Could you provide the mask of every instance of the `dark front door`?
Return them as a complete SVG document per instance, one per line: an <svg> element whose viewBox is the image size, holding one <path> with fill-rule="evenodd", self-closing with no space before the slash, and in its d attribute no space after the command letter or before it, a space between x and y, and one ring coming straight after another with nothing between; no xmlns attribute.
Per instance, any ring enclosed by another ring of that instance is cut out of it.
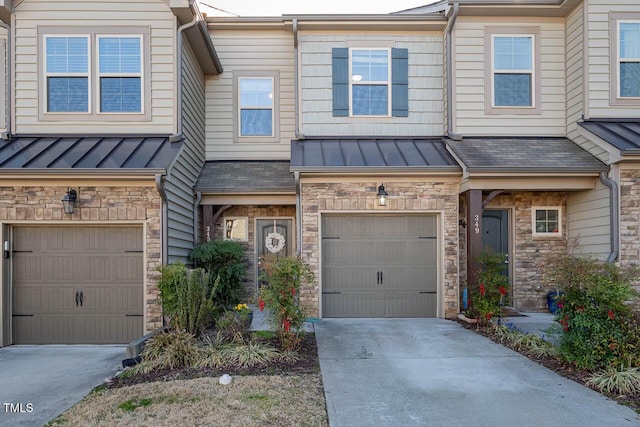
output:
<svg viewBox="0 0 640 427"><path fill-rule="evenodd" d="M507 262L509 262L509 210L503 209L487 209L483 211L482 220L482 226L483 234L482 238L483 248L488 248L497 253L503 253L507 255ZM504 272L510 278L511 267L510 262ZM512 286L510 292L512 292Z"/></svg>

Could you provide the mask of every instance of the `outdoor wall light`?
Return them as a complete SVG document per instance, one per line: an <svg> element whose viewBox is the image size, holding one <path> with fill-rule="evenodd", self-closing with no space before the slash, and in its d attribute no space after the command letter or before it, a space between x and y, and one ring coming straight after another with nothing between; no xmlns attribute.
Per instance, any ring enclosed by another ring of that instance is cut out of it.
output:
<svg viewBox="0 0 640 427"><path fill-rule="evenodd" d="M388 194L385 190L383 182L378 188L377 197L379 206L386 206Z"/></svg>
<svg viewBox="0 0 640 427"><path fill-rule="evenodd" d="M77 194L76 190L68 188L68 190L62 200L63 205L65 214L73 214L74 210L74 206L77 198Z"/></svg>

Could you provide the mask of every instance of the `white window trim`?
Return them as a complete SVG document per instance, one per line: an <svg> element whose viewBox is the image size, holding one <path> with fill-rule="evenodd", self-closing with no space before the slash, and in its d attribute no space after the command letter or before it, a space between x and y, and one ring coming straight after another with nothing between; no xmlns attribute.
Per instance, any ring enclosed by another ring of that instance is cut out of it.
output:
<svg viewBox="0 0 640 427"><path fill-rule="evenodd" d="M92 114L92 85L91 36L90 34L81 34L50 34L44 35L43 40L44 45L43 48L44 53L43 57L44 99L44 107L47 114L76 115L87 115ZM48 72L47 55L47 47L49 38L85 38L87 45L87 73L82 73L68 72L64 73L56 72ZM48 81L49 77L87 77L88 101L87 111L52 112L48 112L48 102L49 98Z"/></svg>
<svg viewBox="0 0 640 427"><path fill-rule="evenodd" d="M533 236L538 237L561 237L563 232L562 226L563 220L562 211L562 207L558 206L534 206L531 208L532 216L532 232ZM558 210L558 232L536 232L536 212L540 210Z"/></svg>
<svg viewBox="0 0 640 427"><path fill-rule="evenodd" d="M232 89L233 105L233 139L234 143L280 143L280 72L277 70L253 71L249 70L233 70L233 85ZM269 77L273 79L272 119L273 126L272 129L272 136L240 136L240 129L241 121L240 112L240 106L239 89L240 91L239 79L244 78L266 78Z"/></svg>
<svg viewBox="0 0 640 427"><path fill-rule="evenodd" d="M492 108L506 108L510 109L515 108L535 108L537 95L536 93L535 82L537 77L535 72L536 56L535 48L536 38L534 34L491 34L491 75L492 81L491 102ZM495 67L495 50L494 50L496 38L530 38L532 47L531 52L531 68L528 70L496 70ZM495 102L495 78L496 74L527 74L531 75L531 105L525 106L498 106Z"/></svg>
<svg viewBox="0 0 640 427"><path fill-rule="evenodd" d="M144 76L144 39L142 35L136 34L129 35L125 34L97 34L95 42L96 77L95 90L97 101L96 110L97 114L106 115L135 114L144 114L145 108L145 101L144 90L146 82ZM100 72L100 38L138 38L140 41L140 50L139 54L140 58L140 73L104 73ZM140 94L141 100L140 107L141 111L129 112L105 112L101 111L102 98L101 85L101 77L135 77L140 78Z"/></svg>
<svg viewBox="0 0 640 427"><path fill-rule="evenodd" d="M275 115L274 100L276 96L275 89L275 77L271 76L252 76L247 75L238 77L237 92L238 101L237 104L237 120L238 138L275 138L275 126L276 128ZM263 80L270 80L272 93L271 103L271 107L255 106L241 106L241 96L240 92L241 88L241 81L246 79ZM271 116L272 124L271 135L242 135L242 115L241 113L243 109L266 110L271 110Z"/></svg>
<svg viewBox="0 0 640 427"><path fill-rule="evenodd" d="M624 20L616 20L616 34L617 36L615 40L616 45L614 49L616 53L616 74L617 78L616 91L617 98L623 100L629 100L636 101L640 100L640 97L629 97L621 95L621 85L622 85L620 69L623 62L636 63L640 63L640 57L629 59L631 58L621 58L620 51L620 25L624 23L636 23L640 24L640 20L630 19Z"/></svg>
<svg viewBox="0 0 640 427"><path fill-rule="evenodd" d="M249 235L248 234L249 221L248 217L235 216L223 217L223 240L230 240L240 242L248 242ZM245 238L235 238L227 237L227 231L226 229L227 225L227 221L235 221L238 220L244 220L244 232Z"/></svg>
<svg viewBox="0 0 640 427"><path fill-rule="evenodd" d="M109 27L103 26L90 27L86 26L72 27L60 27L38 26L38 53L36 58L38 73L38 120L46 122L71 122L75 121L84 122L98 120L108 122L134 122L151 121L151 113L150 102L151 98L150 51L150 27L138 26ZM140 55L143 65L141 69L142 75L141 87L142 93L140 112L123 112L99 113L99 81L97 77L98 54L96 40L98 36L109 36L116 37L140 37L142 42ZM90 63L89 88L89 112L49 112L47 106L48 94L47 90L46 55L46 37L80 37L89 36L89 59Z"/></svg>
<svg viewBox="0 0 640 427"><path fill-rule="evenodd" d="M392 116L392 67L391 48L387 47L349 47L348 69L349 89L349 117L356 118L387 118ZM388 79L387 81L378 81L356 82L352 81L352 53L355 49L356 51L365 50L382 50L387 51ZM370 86L377 85L387 85L387 115L353 115L353 100L352 91L354 85Z"/></svg>

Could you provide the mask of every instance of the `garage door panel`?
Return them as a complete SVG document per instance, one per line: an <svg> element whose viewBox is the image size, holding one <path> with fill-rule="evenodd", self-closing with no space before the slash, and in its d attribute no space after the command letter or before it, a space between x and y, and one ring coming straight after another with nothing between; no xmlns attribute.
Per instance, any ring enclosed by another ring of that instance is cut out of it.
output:
<svg viewBox="0 0 640 427"><path fill-rule="evenodd" d="M14 344L41 344L44 342L59 343L61 344L74 343L74 324L77 322L73 316L47 316L43 317L36 316L32 317L13 317Z"/></svg>
<svg viewBox="0 0 640 427"><path fill-rule="evenodd" d="M24 253L13 253L14 258L13 279L14 283L24 281L40 281L42 278L42 261L40 257Z"/></svg>
<svg viewBox="0 0 640 427"><path fill-rule="evenodd" d="M127 337L140 332L142 325L142 317L130 317L122 316L118 317L108 316L88 316L83 323L78 325L74 331L75 335L75 341L80 341L95 344L102 344L119 343L128 340Z"/></svg>
<svg viewBox="0 0 640 427"><path fill-rule="evenodd" d="M436 294L421 294L397 292L399 293L387 294L387 317L424 317L436 312L437 306L437 298Z"/></svg>
<svg viewBox="0 0 640 427"><path fill-rule="evenodd" d="M325 240L323 243L323 259L332 264L340 264L352 259L352 262L365 263L375 265L377 256L376 248L372 241L367 240L365 241L352 242L347 240Z"/></svg>
<svg viewBox="0 0 640 427"><path fill-rule="evenodd" d="M338 294L323 294L324 312L325 316L330 317L385 317L385 296L381 294L370 292L345 292Z"/></svg>
<svg viewBox="0 0 640 427"><path fill-rule="evenodd" d="M415 240L407 241L406 262L411 263L424 263L432 265L436 265L437 261L437 239L419 239Z"/></svg>
<svg viewBox="0 0 640 427"><path fill-rule="evenodd" d="M383 268L383 285L380 287L385 291L408 291L410 290L418 292L429 291L436 291L437 271L435 267L416 265L418 266L390 267Z"/></svg>
<svg viewBox="0 0 640 427"><path fill-rule="evenodd" d="M119 256L115 256L111 257L111 271L116 281L120 283L138 283L143 274L143 259L141 254L129 254L131 255Z"/></svg>
<svg viewBox="0 0 640 427"><path fill-rule="evenodd" d="M129 313L134 314L142 312L142 298L138 287L106 286L93 286L83 291L83 303L82 305L83 311L101 311L116 314L125 314Z"/></svg>
<svg viewBox="0 0 640 427"><path fill-rule="evenodd" d="M340 291L348 289L370 289L378 287L376 272L367 267L356 267L348 266L339 266L328 268L324 270L324 276L325 290L330 291Z"/></svg>

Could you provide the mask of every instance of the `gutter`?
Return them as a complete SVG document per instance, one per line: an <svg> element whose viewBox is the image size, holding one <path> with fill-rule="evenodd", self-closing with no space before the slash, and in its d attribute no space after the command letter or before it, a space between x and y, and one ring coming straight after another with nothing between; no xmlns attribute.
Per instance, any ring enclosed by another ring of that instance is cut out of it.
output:
<svg viewBox="0 0 640 427"><path fill-rule="evenodd" d="M299 257L301 256L302 242L302 212L301 197L301 193L300 172L294 172L296 191L296 256Z"/></svg>
<svg viewBox="0 0 640 427"><path fill-rule="evenodd" d="M167 198L165 187L165 183L164 178L162 174L159 173L155 175L156 190L157 189L160 195L162 204L161 209L161 222L160 226L161 242L161 264L166 266L167 262L167 253L168 249L166 227L167 219L168 215Z"/></svg>
<svg viewBox="0 0 640 427"><path fill-rule="evenodd" d="M295 131L294 131L296 139L304 139L304 135L300 131L300 108L299 104L300 100L299 93L299 61L298 54L299 56L298 37L298 21L296 17L292 21L293 28L292 29L293 33L294 45L294 92L295 114Z"/></svg>
<svg viewBox="0 0 640 427"><path fill-rule="evenodd" d="M453 128L453 71L452 67L453 63L452 56L452 33L459 11L459 3L455 2L453 5L453 12L448 21L445 29L446 35L447 70L447 137L455 141L459 141L463 138L461 134L454 133Z"/></svg>
<svg viewBox="0 0 640 427"><path fill-rule="evenodd" d="M618 215L619 205L619 193L618 184L613 180L608 177L606 172L600 172L600 182L609 188L610 196L610 201L609 205L610 211L610 246L611 250L606 261L608 263L613 263L618 259L620 247L619 230L619 219Z"/></svg>
<svg viewBox="0 0 640 427"><path fill-rule="evenodd" d="M5 115L6 131L1 134L0 137L4 140L11 140L11 133L12 125L11 121L12 113L12 44L13 40L11 28L8 24L0 21L0 27L1 27L7 30L7 50L6 59L7 57L6 71L5 100L6 110Z"/></svg>
<svg viewBox="0 0 640 427"><path fill-rule="evenodd" d="M182 106L183 98L182 66L183 56L183 32L187 29L194 27L198 22L198 15L195 14L192 21L179 27L177 31L176 62L177 95L177 129L175 134L169 137L169 142L177 142L183 139L183 134L182 130L183 126L183 119L182 115L183 105Z"/></svg>

